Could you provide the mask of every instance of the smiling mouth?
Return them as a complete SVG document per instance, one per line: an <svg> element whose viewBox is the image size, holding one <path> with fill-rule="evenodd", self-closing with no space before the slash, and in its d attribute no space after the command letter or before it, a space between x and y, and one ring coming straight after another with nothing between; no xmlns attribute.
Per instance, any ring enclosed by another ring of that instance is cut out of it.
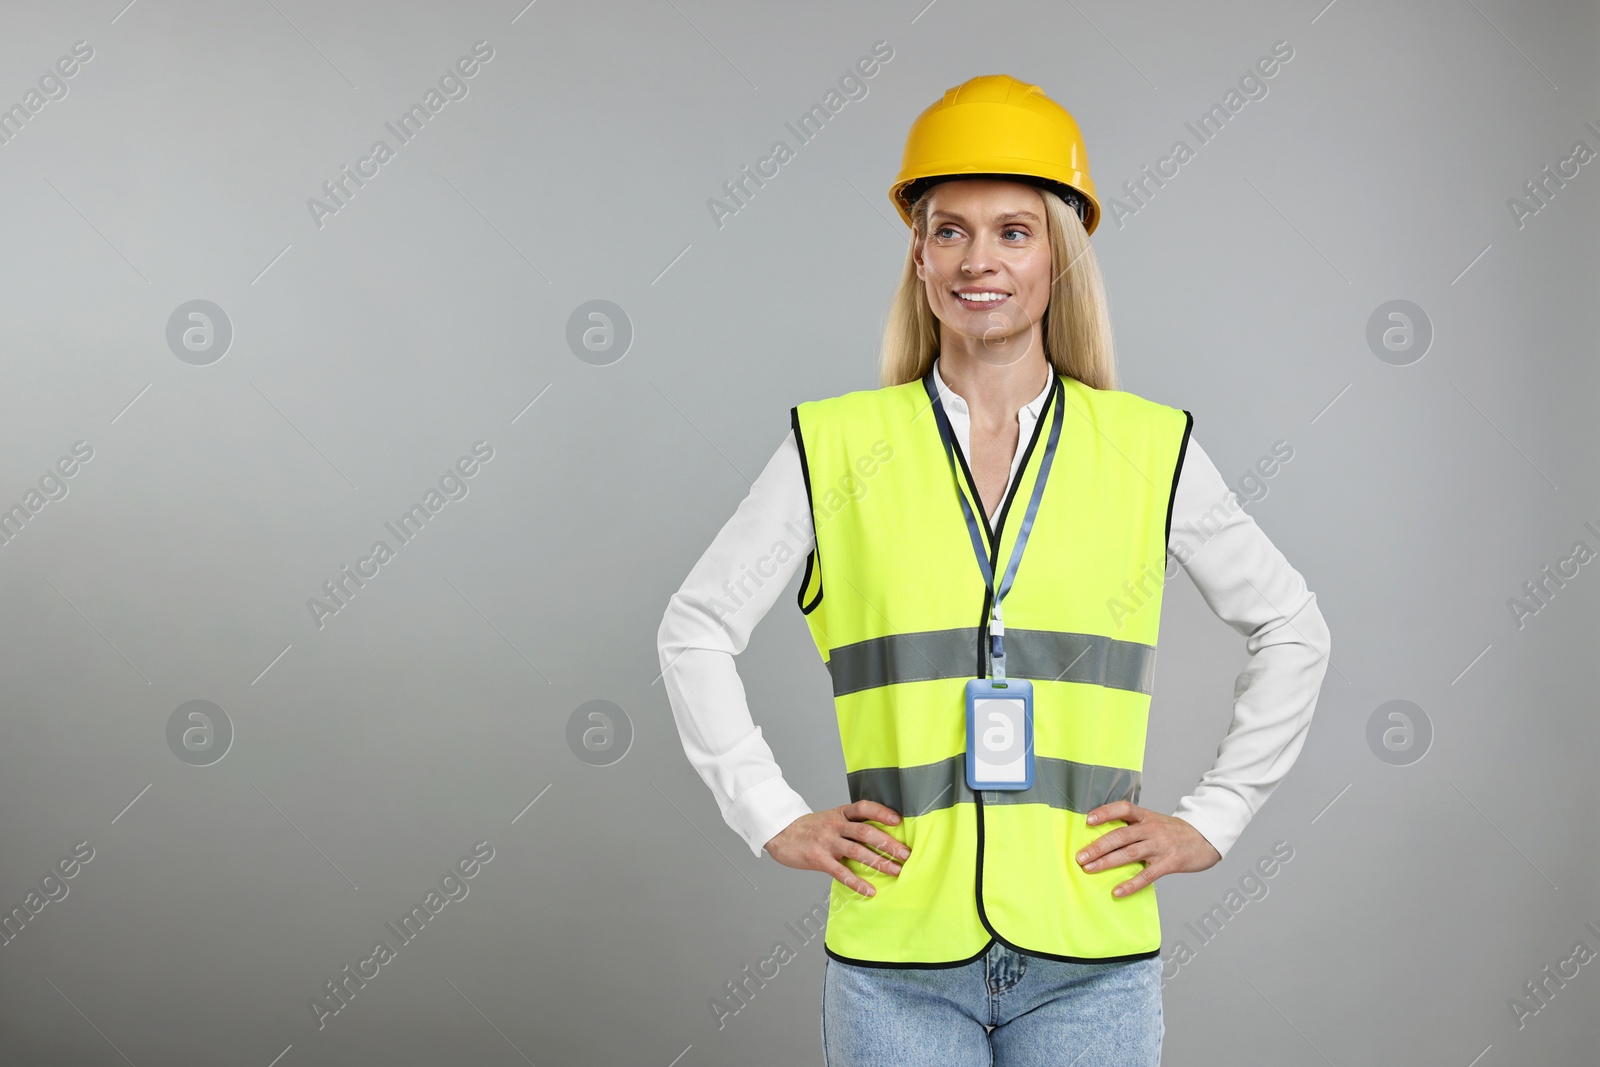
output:
<svg viewBox="0 0 1600 1067"><path fill-rule="evenodd" d="M1010 294L997 292L963 293L958 291L953 293L958 302L966 309L978 310L997 307L1010 298Z"/></svg>

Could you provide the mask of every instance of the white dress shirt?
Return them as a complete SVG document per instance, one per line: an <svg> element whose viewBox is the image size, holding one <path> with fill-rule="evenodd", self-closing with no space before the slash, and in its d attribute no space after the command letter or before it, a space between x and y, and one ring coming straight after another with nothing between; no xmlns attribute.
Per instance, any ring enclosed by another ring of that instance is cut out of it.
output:
<svg viewBox="0 0 1600 1067"><path fill-rule="evenodd" d="M788 784L752 716L733 660L814 546L812 515L792 430L669 602L658 631L658 651L666 690L686 755L714 796L725 821L755 853L797 818L814 810ZM1190 823L1224 856L1296 760L1309 728L1330 651L1330 637L1313 592L1242 507L1191 433L1174 497L1169 553L1180 562L1212 611L1243 636L1250 660L1236 680L1232 720L1212 767L1172 813ZM935 381L957 442L971 463L968 407L944 380L935 359ZM1019 436L1010 476L1012 481L1048 396L1053 379L1037 397L1018 411Z"/></svg>

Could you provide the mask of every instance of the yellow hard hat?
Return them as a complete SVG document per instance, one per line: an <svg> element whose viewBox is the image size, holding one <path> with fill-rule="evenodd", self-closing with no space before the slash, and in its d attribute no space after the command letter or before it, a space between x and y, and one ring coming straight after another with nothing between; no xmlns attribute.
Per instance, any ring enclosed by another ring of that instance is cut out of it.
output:
<svg viewBox="0 0 1600 1067"><path fill-rule="evenodd" d="M1052 190L1076 210L1088 233L1094 233L1101 212L1089 173L1086 148L1075 118L1065 109L1046 96L1039 87L1005 75L977 76L951 89L919 115L908 134L901 169L890 189L890 197L902 218L911 225L911 206L927 187L942 179L989 177L1026 181Z"/></svg>

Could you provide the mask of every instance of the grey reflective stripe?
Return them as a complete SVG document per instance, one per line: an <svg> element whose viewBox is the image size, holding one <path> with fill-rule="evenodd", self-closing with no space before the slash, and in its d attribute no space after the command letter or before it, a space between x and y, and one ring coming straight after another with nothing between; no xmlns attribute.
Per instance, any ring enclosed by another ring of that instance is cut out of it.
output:
<svg viewBox="0 0 1600 1067"><path fill-rule="evenodd" d="M977 627L960 628L889 635L831 649L828 664L836 696L899 682L971 676L976 666L979 632Z"/></svg>
<svg viewBox="0 0 1600 1067"><path fill-rule="evenodd" d="M1141 771L1081 763L1069 760L1038 756L1035 762L1035 784L1027 790L984 790L984 804L1041 804L1081 813L1112 801L1124 799L1137 803L1142 785ZM965 753L930 764L901 768L872 768L847 774L851 802L867 799L882 804L907 818L959 804L976 802L973 791L965 783Z"/></svg>
<svg viewBox="0 0 1600 1067"><path fill-rule="evenodd" d="M1097 635L1007 627L1005 635L1007 676L1035 680L1081 682L1149 694L1153 692L1156 647ZM830 649L829 666L835 697L895 683L973 676L978 660L980 632L977 626L891 635Z"/></svg>

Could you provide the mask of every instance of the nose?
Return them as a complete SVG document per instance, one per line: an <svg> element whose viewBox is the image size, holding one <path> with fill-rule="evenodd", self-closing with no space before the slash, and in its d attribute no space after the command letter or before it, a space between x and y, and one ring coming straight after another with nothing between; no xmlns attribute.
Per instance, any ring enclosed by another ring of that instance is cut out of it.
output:
<svg viewBox="0 0 1600 1067"><path fill-rule="evenodd" d="M967 274L976 275L988 272L993 268L989 261L993 251L984 238L978 237L969 244L962 263L962 271Z"/></svg>

